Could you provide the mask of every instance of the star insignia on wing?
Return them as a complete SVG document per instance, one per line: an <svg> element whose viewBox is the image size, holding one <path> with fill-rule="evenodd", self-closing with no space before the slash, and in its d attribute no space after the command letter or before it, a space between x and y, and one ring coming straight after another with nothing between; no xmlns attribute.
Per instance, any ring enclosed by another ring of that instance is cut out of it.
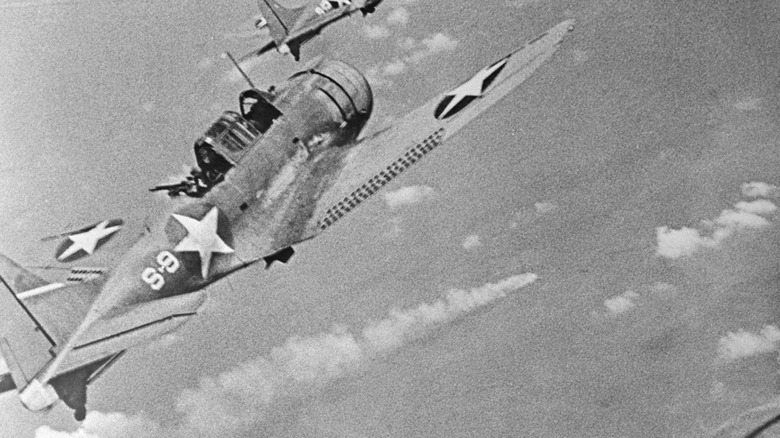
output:
<svg viewBox="0 0 780 438"><path fill-rule="evenodd" d="M117 225L109 226L109 223L117 223L117 221L106 220L82 232L69 235L67 237L71 244L62 250L57 256L57 260L64 261L80 251L84 252L88 255L92 255L100 242L104 239L121 229L121 221Z"/></svg>
<svg viewBox="0 0 780 438"><path fill-rule="evenodd" d="M437 106L434 112L435 119L445 119L459 112L474 100L482 96L503 69L508 61L508 56L483 69L466 82L448 93Z"/></svg>
<svg viewBox="0 0 780 438"><path fill-rule="evenodd" d="M202 279L207 279L211 260L213 253L227 254L235 251L227 245L217 233L218 217L218 209L214 207L200 220L177 214L171 215L187 230L187 234L173 250L183 252L196 252L200 255Z"/></svg>

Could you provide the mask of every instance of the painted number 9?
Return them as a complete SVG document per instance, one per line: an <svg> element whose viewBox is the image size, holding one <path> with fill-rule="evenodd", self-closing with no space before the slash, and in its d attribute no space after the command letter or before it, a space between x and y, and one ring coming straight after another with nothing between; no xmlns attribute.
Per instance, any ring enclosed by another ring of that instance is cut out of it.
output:
<svg viewBox="0 0 780 438"><path fill-rule="evenodd" d="M148 284L150 288L156 291L160 290L165 284L165 279L162 274L164 272L173 273L177 271L180 266L180 263L176 257L168 251L162 251L157 255L156 260L159 265L159 268L148 267L142 272L141 276L142 280Z"/></svg>
<svg viewBox="0 0 780 438"><path fill-rule="evenodd" d="M154 290L159 290L165 285L165 281L162 275L153 268L147 267L142 273L141 278Z"/></svg>
<svg viewBox="0 0 780 438"><path fill-rule="evenodd" d="M176 272L179 268L180 264L178 260L174 255L167 251L163 251L158 254L156 259L159 265L164 268L167 272L172 273Z"/></svg>

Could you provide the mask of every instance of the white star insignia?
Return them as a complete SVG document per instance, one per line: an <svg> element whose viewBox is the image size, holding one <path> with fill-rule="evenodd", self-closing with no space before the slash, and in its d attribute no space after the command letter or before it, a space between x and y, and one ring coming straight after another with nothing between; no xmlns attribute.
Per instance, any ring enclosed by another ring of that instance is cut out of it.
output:
<svg viewBox="0 0 780 438"><path fill-rule="evenodd" d="M81 250L92 256L99 241L121 229L121 225L107 227L109 221L107 220L100 223L94 227L84 232L68 236L68 239L72 241L72 245L60 254L57 258L61 261Z"/></svg>
<svg viewBox="0 0 780 438"><path fill-rule="evenodd" d="M497 71L503 68L507 62L509 58L507 57L496 63L483 69L476 74L469 80L447 94L445 97L453 97L450 101L438 114L443 118L448 117L450 111L458 105L462 100L468 96L476 98L482 96L486 87L486 80Z"/></svg>
<svg viewBox="0 0 780 438"><path fill-rule="evenodd" d="M213 253L221 253L223 254L235 252L220 237L217 232L218 209L214 206L200 221L190 217L176 214L171 215L188 231L187 235L174 249L175 251L186 252L190 251L199 253L201 261L202 278L206 279L208 275L211 259Z"/></svg>

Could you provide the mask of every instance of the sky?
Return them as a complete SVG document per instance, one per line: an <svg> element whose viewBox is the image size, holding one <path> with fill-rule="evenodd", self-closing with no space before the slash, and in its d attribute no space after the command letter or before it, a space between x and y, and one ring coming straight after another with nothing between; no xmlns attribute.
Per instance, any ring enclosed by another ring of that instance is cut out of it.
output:
<svg viewBox="0 0 780 438"><path fill-rule="evenodd" d="M755 421L748 412L778 412L779 290L780 116L780 8L775 1L515 0L496 2L385 0L373 16L349 18L303 48L301 65L273 54L246 67L261 88L277 83L318 54L347 60L367 75L374 91L375 111L366 131L377 130L562 20L575 18L578 27L555 56L521 87L320 237L301 245L288 265L245 270L212 287L203 312L174 334L128 353L90 388L87 419L79 425L62 403L46 414L27 413L12 394L0 395L0 435L43 438L198 436L351 437L618 437L713 436L728 418ZM254 1L4 0L0 4L0 189L1 252L30 267L50 263L57 242L41 243L40 238L114 217L142 223L166 206L165 196L146 191L193 164L191 144L222 110L235 109L242 79L219 54L227 50L239 55L253 48Z"/></svg>

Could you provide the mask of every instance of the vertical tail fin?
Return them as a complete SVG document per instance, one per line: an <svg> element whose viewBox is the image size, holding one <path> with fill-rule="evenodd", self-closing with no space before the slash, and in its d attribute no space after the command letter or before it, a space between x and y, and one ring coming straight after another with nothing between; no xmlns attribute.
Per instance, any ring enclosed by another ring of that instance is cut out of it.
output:
<svg viewBox="0 0 780 438"><path fill-rule="evenodd" d="M280 5L274 0L258 0L258 6L263 16L267 21L267 25L274 40L277 44L281 44L290 33L294 30L295 26L299 19L306 11L305 7L299 7L292 9Z"/></svg>
<svg viewBox="0 0 780 438"><path fill-rule="evenodd" d="M19 298L16 294L46 286L46 282L33 274L25 270L11 260L0 254L0 352L5 360L16 387L23 388L53 357L51 350L56 345L54 341Z"/></svg>

